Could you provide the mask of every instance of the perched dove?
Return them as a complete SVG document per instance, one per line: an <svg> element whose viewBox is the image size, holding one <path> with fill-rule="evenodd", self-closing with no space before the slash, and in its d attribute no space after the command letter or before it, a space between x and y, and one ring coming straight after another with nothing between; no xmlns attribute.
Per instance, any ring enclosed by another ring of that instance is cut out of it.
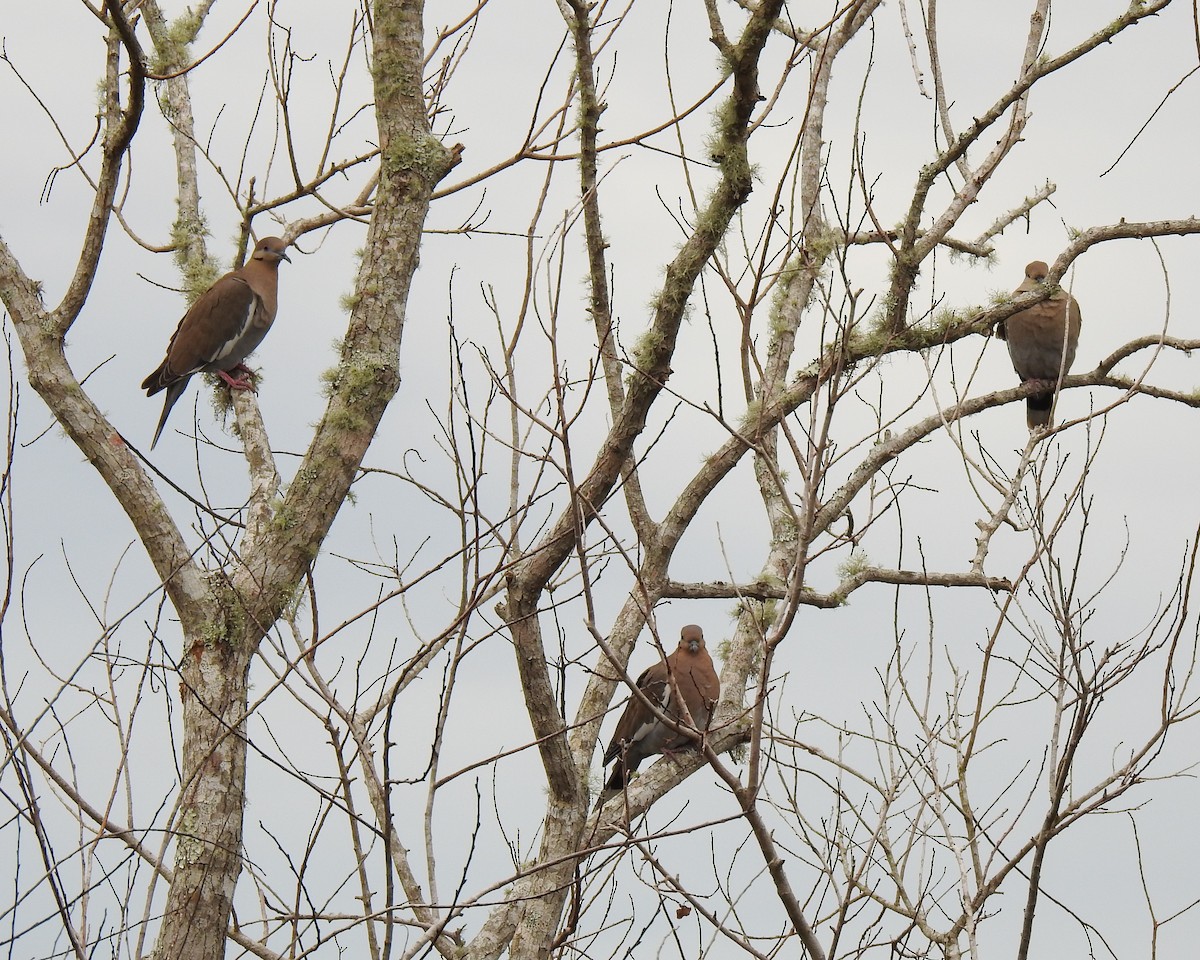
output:
<svg viewBox="0 0 1200 960"><path fill-rule="evenodd" d="M242 363L259 345L274 321L277 309L278 267L281 260L289 260L284 241L275 237L267 237L258 242L246 264L220 278L195 301L180 321L169 343L164 361L141 385L149 397L166 388L165 402L151 446L156 445L172 408L184 391L191 375L202 372L215 373L234 389L253 389L253 383L245 378L250 372ZM242 377L230 376L240 370Z"/></svg>
<svg viewBox="0 0 1200 960"><path fill-rule="evenodd" d="M707 727L714 707L720 695L720 682L705 644L702 629L695 624L682 627L680 642L675 652L643 672L636 681L638 687L661 712L683 727L693 726L702 733ZM629 783L630 775L646 757L687 747L694 742L690 736L673 730L655 716L639 698L634 697L629 702L617 725L603 759L604 765L616 761L601 798L602 802ZM687 714L679 706L679 698L686 705Z"/></svg>
<svg viewBox="0 0 1200 960"><path fill-rule="evenodd" d="M1060 378L1068 373L1075 356L1081 325L1081 314L1077 301L1064 290L1057 289L1048 299L1013 315L999 325L997 336L1007 341L1014 369L1023 382L1037 381L1043 383L1047 390L1027 397L1027 422L1030 430L1045 429L1051 425L1052 410ZM1049 273L1045 262L1035 261L1026 266L1025 279L1013 293L1020 294L1036 290Z"/></svg>

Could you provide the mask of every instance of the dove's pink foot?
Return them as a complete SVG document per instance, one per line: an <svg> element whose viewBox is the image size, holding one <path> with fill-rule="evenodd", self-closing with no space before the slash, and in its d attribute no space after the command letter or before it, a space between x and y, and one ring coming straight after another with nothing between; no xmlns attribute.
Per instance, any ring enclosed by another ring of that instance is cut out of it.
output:
<svg viewBox="0 0 1200 960"><path fill-rule="evenodd" d="M256 392L256 386L253 379L254 375L252 371L243 364L239 364L230 371L217 370L217 375L232 389L248 389ZM243 373L243 377L234 377L229 374L239 371Z"/></svg>

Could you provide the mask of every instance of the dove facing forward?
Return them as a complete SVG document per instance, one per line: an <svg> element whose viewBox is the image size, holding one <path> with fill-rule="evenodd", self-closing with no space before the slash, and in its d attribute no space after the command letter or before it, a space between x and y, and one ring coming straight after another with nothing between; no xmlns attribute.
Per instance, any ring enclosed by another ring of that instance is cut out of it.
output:
<svg viewBox="0 0 1200 960"><path fill-rule="evenodd" d="M153 450L162 432L171 409L184 391L192 375L203 372L216 373L233 389L253 389L253 383L245 377L251 373L242 363L259 345L272 325L277 312L278 268L281 259L290 261L284 240L267 236L258 242L246 264L220 278L192 304L180 321L168 344L165 360L141 383L148 397L166 389L164 405L151 446ZM242 377L230 376L240 370Z"/></svg>
<svg viewBox="0 0 1200 960"><path fill-rule="evenodd" d="M1000 324L996 334L1006 341L1014 368L1022 382L1041 381L1047 389L1027 397L1027 423L1030 430L1045 429L1051 425L1055 395L1061 378L1068 373L1075 357L1081 326L1081 313L1077 301L1060 287L1046 300L1015 314ZM1026 266L1025 279L1013 292L1017 295L1037 290L1049 273L1046 262L1036 261Z"/></svg>
<svg viewBox="0 0 1200 960"><path fill-rule="evenodd" d="M672 654L644 671L635 684L661 712L682 726L692 726L701 731L706 730L714 707L720 695L720 682L705 644L702 628L693 624L682 627L680 644ZM603 759L604 765L616 761L601 797L601 803L628 784L630 775L646 757L683 748L692 744L692 738L667 726L638 698L634 697L629 702L617 725ZM679 704L680 698L687 709L686 714Z"/></svg>

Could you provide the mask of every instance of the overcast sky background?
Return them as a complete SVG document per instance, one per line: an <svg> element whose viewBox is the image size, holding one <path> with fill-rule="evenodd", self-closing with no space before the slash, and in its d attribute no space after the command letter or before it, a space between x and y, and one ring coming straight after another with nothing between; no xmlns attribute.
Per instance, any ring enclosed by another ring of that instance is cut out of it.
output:
<svg viewBox="0 0 1200 960"><path fill-rule="evenodd" d="M1036 88L1026 138L953 234L968 240L1048 179L1059 186L1052 201L999 237L990 267L940 255L921 280L924 300L960 309L1017 286L1028 260L1055 258L1075 227L1200 213L1196 167L1200 79L1184 82L1112 171L1107 172L1163 98L1198 62L1191 5L1178 4ZM130 657L158 656L142 624L156 617L154 578L122 512L25 384L14 478L16 573L25 593L3 629L10 681L29 665L28 702L57 686L30 658L26 641L62 675L78 665L100 632L81 590L110 623L132 614L117 636ZM490 286L506 319L518 306L524 258L522 234L545 169L533 163L434 204L428 227L450 230L481 206L489 235L429 235L409 310L401 361L404 381L367 462L449 489L433 414L446 408L448 316L463 337L495 349L494 323L479 289ZM1141 397L1110 415L1088 484L1095 501L1083 569L1095 589L1125 554L1120 579L1098 600L1092 624L1102 648L1144 629L1169 593L1196 527L1197 412ZM145 452L161 407L137 386L157 364L184 306L172 258L142 250L113 223L93 294L69 341L77 374L102 364L86 385L118 430ZM932 156L933 109L917 88L894 1L857 40L836 72L826 132L834 193L844 195L860 89L864 155L882 224L903 218L918 171ZM365 227L347 223L321 237L304 237L281 275L279 322L255 358L264 373L259 402L274 446L301 453L324 405L319 374L332 365ZM554 3L492 2L446 99L453 116L440 132L467 149L445 186L487 169L520 146L533 100L564 34ZM5 143L0 149L0 233L53 305L68 283L87 211L88 187L73 170L42 186L65 152L50 122L7 65L0 64ZM868 586L839 611L803 611L781 662L782 708L859 726L899 620L907 644L929 633L924 595ZM1075 370L1088 370L1123 341L1160 331L1200 338L1198 239L1167 238L1156 243L1122 241L1092 248L1066 277L1085 318ZM632 346L665 263L681 241L669 210L685 197L677 158L632 146L605 155L602 194L622 343ZM602 138L620 140L669 114L663 80L666 47L677 101L686 104L714 82L717 66L700 3L640 3L620 28ZM5 52L77 148L91 137L104 50L95 20L79 2L17 3L0 5ZM353 572L339 555L394 560L426 540L415 566L433 564L453 526L408 486L374 475L357 484L358 502L343 509L317 572L325 628L371 603L379 583ZM954 446L940 435L904 457L901 471L929 490L905 502L903 556L892 532L863 545L879 565L965 570L985 508L973 496ZM1033 4L960 0L939 4L943 66L960 128L1011 86ZM1147 920L1129 864L1131 832L1104 817L1069 833L1051 864L1051 891L1104 918L1116 956L1145 956ZM266 4L259 4L244 28L191 78L198 130L228 172L236 168L265 71ZM675 578L713 580L757 575L765 530L746 463L700 516L671 568ZM493 641L470 655L458 695L477 708L452 721L449 744L466 761L529 739L509 645ZM297 74L293 116L304 160L311 164L326 126L331 95L326 61L340 61L355 4L278 4L296 50L315 59ZM1143 851L1163 915L1196 900L1196 788L1190 779L1149 789ZM212 420L206 387L195 382L177 408L151 461L192 493L229 507L245 498L245 471L239 456L205 454L201 485L188 435L194 402L207 435L236 447ZM175 204L167 128L151 102L136 141L126 219L149 244L167 244ZM267 871L283 866L257 825L302 846L312 814L290 777L263 761L252 767L247 843ZM369 639L371 668L444 622L447 607L437 578L403 610L391 605L374 625L348 630L331 656L354 664ZM683 413L644 477L651 506L659 515L723 437L705 417ZM489 784L520 854L529 852L542 810L537 755L528 750L502 763ZM1101 770L1156 717L1153 676L1105 715L1084 764ZM670 387L695 403L715 402L712 338L699 305L681 339ZM936 644L980 645L994 621L994 599L972 590L937 596ZM1065 51L1125 8L1120 2L1055 0L1047 54ZM978 338L955 347L954 371L978 370L968 392L975 396L1015 381L1003 344ZM168 742L144 735L136 771L147 788L131 818L146 823L174 780ZM1012 469L1027 435L1017 403L982 414L970 424L990 452ZM578 343L563 339L579 372L591 353L579 235L568 243L564 323L579 323ZM282 693L259 716L297 763L321 733ZM658 617L665 636L699 621L714 648L731 631L730 603L665 604ZM659 826L685 802L694 821L732 813L732 803L702 771L650 817ZM444 883L452 890L470 834L449 812L471 808L476 782L469 776L447 792ZM794 128L757 132L750 150L763 175L746 218L768 201ZM212 252L227 265L238 217L209 170L203 175ZM268 109L250 141L248 170L279 193L289 184L281 155L264 177L274 134ZM902 400L928 375L920 357L893 359L879 371L890 399ZM1029 553L1027 536L1005 530L996 537L987 572L1008 577ZM110 730L76 724L70 734L84 771L112 750ZM556 177L541 253L553 250L552 221L575 202L578 175L565 166ZM426 736L438 684L433 677L404 699L415 740ZM1152 369L1152 381L1184 391L1197 386L1196 359L1169 357ZM504 838L487 829L468 892L494 877L506 854ZM881 296L887 267L883 249L855 252L855 283ZM1083 951L1079 930L1045 906L1046 950ZM195 50L205 50L243 15L249 3L217 4ZM1001 782L1026 751L1017 729L994 749L991 773ZM1060 403L1060 419L1115 400L1111 392L1072 390ZM332 155L350 157L374 136L366 114L350 123ZM630 588L615 566L600 594L602 630ZM1161 956L1195 943L1200 924L1191 916L1165 929ZM1164 770L1196 761L1195 732L1170 741ZM1080 428L1053 441L1072 464L1084 458L1088 438ZM457 20L469 4L432 3L428 31ZM702 144L715 103L683 124L689 143ZM573 656L587 651L577 611L561 625ZM484 488L498 512L507 480L498 457ZM811 586L832 588L841 554L812 569ZM346 102L370 99L360 54ZM728 859L742 826L718 828L713 839ZM725 352L727 401L737 413L733 352ZM364 181L358 171L328 196L346 202ZM938 397L952 403L948 357L940 358ZM796 20L814 23L829 4L796 4ZM419 776L427 758L416 750L396 776ZM734 343L735 318L714 315L723 343ZM569 63L553 66L550 100L562 90ZM319 209L308 201L284 208L289 221ZM400 795L401 809L419 811L422 792ZM927 395L901 425L933 412ZM539 382L534 350L528 365L530 396ZM635 671L653 660L649 648L634 655ZM809 724L803 729L817 742L834 736ZM356 681L349 666L336 682L348 691ZM775 64L788 51L777 43L766 59ZM613 70L612 48L601 55L602 71ZM280 456L285 480L296 459ZM708 172L692 170L702 194ZM1009 902L1001 926L1019 914Z"/></svg>

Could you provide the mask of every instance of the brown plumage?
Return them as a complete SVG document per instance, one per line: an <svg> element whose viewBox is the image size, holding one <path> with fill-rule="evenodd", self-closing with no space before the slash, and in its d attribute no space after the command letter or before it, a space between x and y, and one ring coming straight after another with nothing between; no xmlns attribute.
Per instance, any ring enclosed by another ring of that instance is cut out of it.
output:
<svg viewBox="0 0 1200 960"><path fill-rule="evenodd" d="M1060 287L1047 300L1017 313L1000 324L997 331L999 337L1006 340L1014 368L1022 382L1040 381L1047 389L1027 397L1027 422L1030 430L1048 428L1052 421L1052 410L1060 378L1068 373L1075 356L1081 325L1081 315L1078 302ZM1037 290L1049 273L1045 262L1035 261L1026 266L1026 278L1014 292L1018 295Z"/></svg>
<svg viewBox="0 0 1200 960"><path fill-rule="evenodd" d="M284 241L275 237L267 237L259 241L246 264L220 278L195 301L180 321L168 345L166 356L161 365L141 383L149 397L166 388L164 405L151 446L157 443L171 409L182 394L191 376L200 372L215 373L234 389L250 389L254 385L244 377L235 378L229 374L238 371L250 374L243 362L262 341L274 320L277 311L278 265L281 260L289 260Z"/></svg>
<svg viewBox="0 0 1200 960"><path fill-rule="evenodd" d="M702 629L695 624L682 627L680 644L672 654L644 671L636 681L638 687L663 714L682 726L692 726L701 731L706 730L720 693L720 683L711 658L706 649ZM629 776L646 757L687 747L695 741L687 734L674 731L654 715L638 697L632 697L619 721L603 759L604 765L616 761L601 798L605 799L623 788L629 781ZM680 708L680 699L687 709L687 714Z"/></svg>

